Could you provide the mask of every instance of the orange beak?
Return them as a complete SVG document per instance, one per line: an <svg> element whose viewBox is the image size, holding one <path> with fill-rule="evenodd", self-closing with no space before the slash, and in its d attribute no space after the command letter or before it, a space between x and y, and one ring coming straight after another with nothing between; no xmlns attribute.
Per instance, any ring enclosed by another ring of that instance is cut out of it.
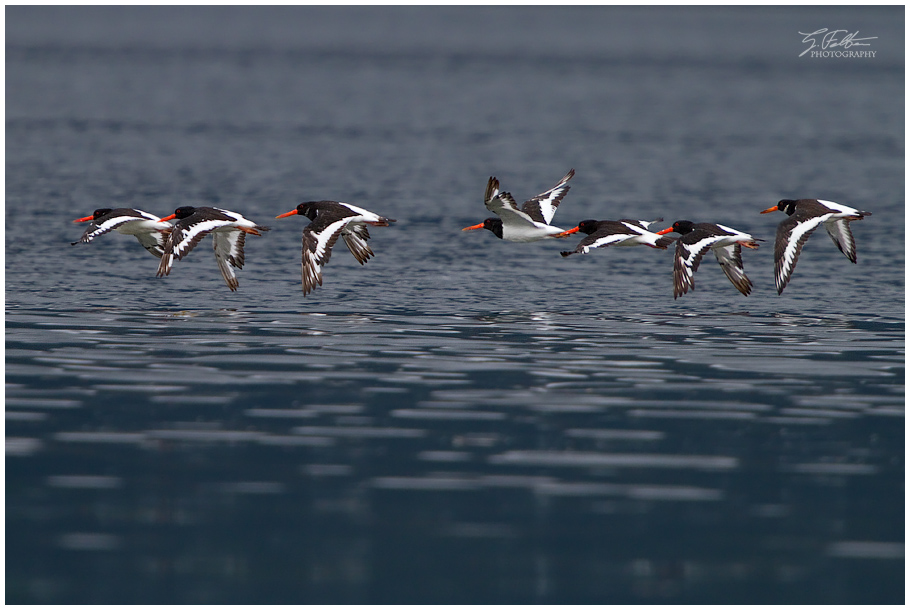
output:
<svg viewBox="0 0 910 610"><path fill-rule="evenodd" d="M298 214L298 211L295 209L291 211L286 213L284 213L277 216L276 215L276 219L287 217Z"/></svg>
<svg viewBox="0 0 910 610"><path fill-rule="evenodd" d="M561 238L566 237L571 234L573 234L579 231L579 226L578 228L577 226L573 228L562 232L553 236L556 238Z"/></svg>
<svg viewBox="0 0 910 610"><path fill-rule="evenodd" d="M669 228L659 231L655 234L662 235L673 232L674 231L673 227L669 227Z"/></svg>
<svg viewBox="0 0 910 610"><path fill-rule="evenodd" d="M85 222L93 220L93 216L89 216L82 218L71 221L74 223L78 223Z"/></svg>
<svg viewBox="0 0 910 610"><path fill-rule="evenodd" d="M463 228L462 231L473 230L480 229L484 228L484 225L485 224L481 223L479 224Z"/></svg>
<svg viewBox="0 0 910 610"><path fill-rule="evenodd" d="M160 219L161 222L168 221L172 220L172 219L176 218L176 214L171 214L171 215Z"/></svg>
<svg viewBox="0 0 910 610"><path fill-rule="evenodd" d="M776 206L771 207L760 212L762 214L774 212L779 210L778 206L774 205Z"/></svg>

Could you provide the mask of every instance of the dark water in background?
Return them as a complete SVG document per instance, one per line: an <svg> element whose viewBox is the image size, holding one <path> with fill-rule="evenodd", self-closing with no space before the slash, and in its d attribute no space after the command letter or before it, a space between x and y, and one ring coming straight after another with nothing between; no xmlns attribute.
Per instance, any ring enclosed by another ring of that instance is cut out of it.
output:
<svg viewBox="0 0 910 610"><path fill-rule="evenodd" d="M898 603L904 600L904 9L326 8L152 9L11 7L6 9L6 602L17 603L262 602ZM639 247L559 258L568 242L512 244L458 229L481 220L484 182L493 173L520 199L550 187L571 166L578 172L555 221L567 229L583 218L685 218L726 223L769 241L743 258L756 290L743 299L710 259L698 270L696 292L673 301L670 254ZM274 227L264 238L249 239L238 293L226 290L205 243L162 281L154 277L156 262L131 237L107 234L88 246L70 247L84 228L68 222L99 207L134 206L163 216L183 204L219 205ZM299 284L300 218L272 220L305 199L338 198L399 219L395 227L372 231L376 258L361 268L340 245L325 272L325 285L304 299ZM860 263L851 265L821 231L811 238L782 297L773 289L773 235L783 215L757 214L783 197L822 197L874 212L854 226ZM799 33L826 27L874 36L875 59L802 59Z"/></svg>

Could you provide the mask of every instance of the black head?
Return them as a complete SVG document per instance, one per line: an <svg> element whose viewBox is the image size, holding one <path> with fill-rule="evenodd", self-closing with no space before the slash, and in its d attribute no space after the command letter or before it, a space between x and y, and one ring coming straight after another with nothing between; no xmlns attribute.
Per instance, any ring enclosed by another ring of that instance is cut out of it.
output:
<svg viewBox="0 0 910 610"><path fill-rule="evenodd" d="M311 201L298 204L296 208L298 214L306 217L312 221L316 219L320 207L324 204L333 203L328 201Z"/></svg>
<svg viewBox="0 0 910 610"><path fill-rule="evenodd" d="M788 215L791 215L795 212L797 201L798 200L785 199L778 201L777 209L784 212Z"/></svg>
<svg viewBox="0 0 910 610"><path fill-rule="evenodd" d="M598 221L592 219L588 219L582 221L578 223L578 231L587 234L592 234L597 231L598 225Z"/></svg>
<svg viewBox="0 0 910 610"><path fill-rule="evenodd" d="M102 217L112 212L113 210L109 208L102 208L100 209L96 209L93 214L93 220L97 220Z"/></svg>
<svg viewBox="0 0 910 610"><path fill-rule="evenodd" d="M503 224L501 219L497 217L485 219L483 223L483 228L488 230L501 239L503 238Z"/></svg>
<svg viewBox="0 0 910 610"><path fill-rule="evenodd" d="M192 206L181 206L175 210L174 214L177 219L183 219L188 217L195 213L196 208Z"/></svg>
<svg viewBox="0 0 910 610"><path fill-rule="evenodd" d="M674 222L672 226L673 231L682 235L686 235L694 230L694 223L688 220L679 220Z"/></svg>

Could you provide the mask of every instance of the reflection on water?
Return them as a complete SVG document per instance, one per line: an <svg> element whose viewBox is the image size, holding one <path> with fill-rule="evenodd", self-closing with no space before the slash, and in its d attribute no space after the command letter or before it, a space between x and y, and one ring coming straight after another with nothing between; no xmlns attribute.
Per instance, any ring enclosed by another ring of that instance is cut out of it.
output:
<svg viewBox="0 0 910 610"><path fill-rule="evenodd" d="M726 316L697 320L660 314L598 319L562 314L449 315L308 315L259 312L141 312L110 309L73 314L22 310L7 311L7 549L14 557L36 543L55 562L42 569L7 566L8 598L37 601L60 600L190 602L596 601L834 601L855 595L841 577L876 572L883 583L903 572L902 511L903 449L902 320L889 318ZM174 319L182 324L179 343L171 340Z"/></svg>

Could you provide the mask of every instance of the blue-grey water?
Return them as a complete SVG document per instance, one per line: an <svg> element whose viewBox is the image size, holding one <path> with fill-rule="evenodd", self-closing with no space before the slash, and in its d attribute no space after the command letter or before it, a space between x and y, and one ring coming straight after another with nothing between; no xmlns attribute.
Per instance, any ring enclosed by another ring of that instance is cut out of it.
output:
<svg viewBox="0 0 910 610"><path fill-rule="evenodd" d="M595 7L6 8L6 489L6 599L7 603L899 603L904 601L905 415L904 382L904 8L620 8ZM709 254L697 272L695 293L672 298L672 253L644 248L606 249L563 259L558 253L578 240L507 244L486 231L460 232L488 216L481 199L490 174L521 201L553 185L572 166L578 172L554 222L568 229L584 218L719 221L766 241L743 255L754 293L741 297ZM274 228L248 241L238 292L226 289L205 241L164 279L155 278L157 262L131 237L113 233L73 247L85 226L70 222L101 207L136 207L163 216L179 205L220 205ZM304 298L300 289L300 217L273 219L303 200L343 200L400 220L392 227L371 229L375 258L362 267L339 244L320 288ZM780 297L773 286L773 238L783 214L758 214L782 198L821 197L873 212L854 224L859 264L850 264L821 229L808 241L789 286ZM805 57L802 34L836 28L866 40L875 57Z"/></svg>

